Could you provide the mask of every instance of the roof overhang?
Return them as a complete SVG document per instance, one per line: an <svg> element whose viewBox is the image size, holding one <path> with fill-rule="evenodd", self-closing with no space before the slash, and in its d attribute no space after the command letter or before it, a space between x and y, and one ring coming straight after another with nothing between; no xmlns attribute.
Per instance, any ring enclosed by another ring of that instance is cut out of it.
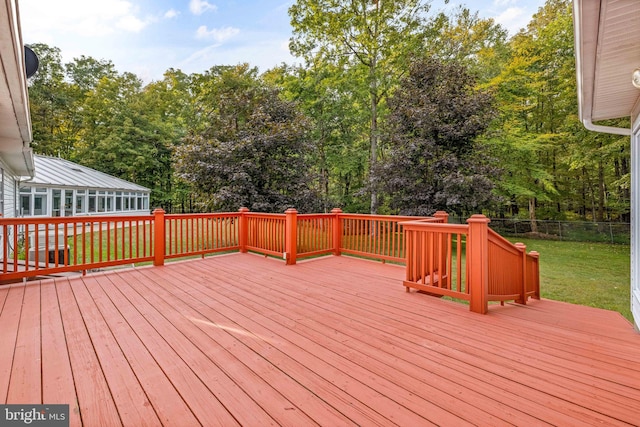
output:
<svg viewBox="0 0 640 427"><path fill-rule="evenodd" d="M24 48L21 35L17 0L0 0L0 157L16 176L34 176L34 165L32 152L29 146L32 139L32 135L24 55Z"/></svg>
<svg viewBox="0 0 640 427"><path fill-rule="evenodd" d="M640 67L640 3L636 0L573 0L576 66L578 89L579 113L582 121L588 129L604 132L629 135L631 129L594 125L593 122L602 120L632 117L640 100L640 91L631 84L633 70Z"/></svg>

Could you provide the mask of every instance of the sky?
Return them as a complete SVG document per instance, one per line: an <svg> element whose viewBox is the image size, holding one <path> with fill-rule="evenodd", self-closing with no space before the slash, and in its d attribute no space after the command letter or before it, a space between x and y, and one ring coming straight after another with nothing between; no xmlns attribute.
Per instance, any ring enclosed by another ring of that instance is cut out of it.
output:
<svg viewBox="0 0 640 427"><path fill-rule="evenodd" d="M18 0L22 33L24 44L43 43L60 48L64 63L82 55L112 61L119 72L131 71L146 82L162 79L163 73L170 68L179 69L186 73L201 73L215 65L232 65L247 62L263 71L285 62L289 64L302 62L289 54L288 46L291 30L288 9L295 0ZM481 17L492 18L514 34L526 26L533 14L544 4L544 0L451 0L445 5L444 0L433 0L432 11L452 9L464 3L472 10L478 10Z"/></svg>

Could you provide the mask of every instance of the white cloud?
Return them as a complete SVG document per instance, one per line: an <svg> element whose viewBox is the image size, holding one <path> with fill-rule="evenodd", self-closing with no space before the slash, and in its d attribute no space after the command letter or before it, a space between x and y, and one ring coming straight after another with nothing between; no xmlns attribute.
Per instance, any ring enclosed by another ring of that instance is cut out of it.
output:
<svg viewBox="0 0 640 427"><path fill-rule="evenodd" d="M136 16L138 11L131 2L124 0L102 0L98 2L91 2L84 0L61 0L57 1L21 0L20 5L21 18L23 31L28 28L35 33L46 33L52 31L71 34L81 37L96 37L108 35L118 31L139 32L149 24L149 20L143 20Z"/></svg>
<svg viewBox="0 0 640 427"><path fill-rule="evenodd" d="M23 35L25 44L41 42L61 49L63 64L83 55L112 61L119 72L130 71L135 73L146 82L160 78L168 68L178 68L187 73L201 73L216 64L236 64L246 62L264 71L283 62L292 63L296 61L288 52L288 39L290 35L285 10L281 16L271 14L262 19L270 26L281 19L282 25L267 31L260 28L240 29L240 25L230 22L216 26L210 22L200 22L194 27L180 27L175 16L191 15L190 11L166 8L159 11L155 8L145 9L141 0L101 0L97 2L89 0L19 0ZM208 0L210 5L216 4L216 0ZM182 2L186 6L190 2ZM199 28L203 24L209 25Z"/></svg>
<svg viewBox="0 0 640 427"><path fill-rule="evenodd" d="M164 15L165 18L170 19L178 16L180 12L177 11L173 9L169 9Z"/></svg>
<svg viewBox="0 0 640 427"><path fill-rule="evenodd" d="M495 17L494 18L497 23L501 25L508 30L510 34L515 34L521 29L526 27L530 20L532 14L528 14L524 9L516 7L507 8L507 9Z"/></svg>
<svg viewBox="0 0 640 427"><path fill-rule="evenodd" d="M149 21L142 21L134 16L130 15L126 15L119 19L116 25L118 28L126 31L138 33L148 25Z"/></svg>
<svg viewBox="0 0 640 427"><path fill-rule="evenodd" d="M282 63L293 64L300 61L290 55L288 48L288 40L278 37L273 34L249 34L243 33L249 42L231 46L223 45L212 45L191 53L182 60L178 62L177 67L188 73L193 72L201 72L210 68L213 64L220 65L234 65L247 62L252 66L257 66L262 72Z"/></svg>
<svg viewBox="0 0 640 427"><path fill-rule="evenodd" d="M515 0L493 0L493 5L495 6L502 7L507 6L512 4L516 4L518 2Z"/></svg>
<svg viewBox="0 0 640 427"><path fill-rule="evenodd" d="M221 43L237 35L241 31L237 28L231 27L215 28L208 30L207 26L203 25L198 28L196 32L196 39L209 39L213 40L218 43Z"/></svg>
<svg viewBox="0 0 640 427"><path fill-rule="evenodd" d="M209 10L215 11L217 10L217 6L208 2L205 0L190 0L189 8L192 13L196 15L200 15Z"/></svg>

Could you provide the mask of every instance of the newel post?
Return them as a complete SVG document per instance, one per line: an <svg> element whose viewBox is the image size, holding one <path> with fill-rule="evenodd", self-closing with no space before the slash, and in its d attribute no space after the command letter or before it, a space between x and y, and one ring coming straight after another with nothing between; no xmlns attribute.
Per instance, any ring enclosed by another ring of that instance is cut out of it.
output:
<svg viewBox="0 0 640 427"><path fill-rule="evenodd" d="M540 300L540 286L539 263L539 253L536 251L532 251L528 254L534 259L532 276L534 283L534 292L533 298Z"/></svg>
<svg viewBox="0 0 640 427"><path fill-rule="evenodd" d="M447 212L443 211L436 211L433 215L434 218L441 219L441 222L444 223L448 223L448 218L449 214Z"/></svg>
<svg viewBox="0 0 640 427"><path fill-rule="evenodd" d="M515 246L520 252L521 256L521 276L520 297L515 302L519 304L526 304L527 298L527 269L527 262L526 245L522 243L516 243Z"/></svg>
<svg viewBox="0 0 640 427"><path fill-rule="evenodd" d="M340 215L343 211L339 208L335 208L330 211L333 215L333 255L337 256L341 255L342 226L342 221Z"/></svg>
<svg viewBox="0 0 640 427"><path fill-rule="evenodd" d="M490 220L483 215L477 214L467 220L469 227L469 231L467 239L467 261L469 268L469 273L468 284L470 291L470 310L477 313L486 314L488 310L488 225Z"/></svg>
<svg viewBox="0 0 640 427"><path fill-rule="evenodd" d="M154 220L154 266L160 266L164 265L164 260L166 247L165 234L165 211L161 208L157 208L153 210Z"/></svg>
<svg viewBox="0 0 640 427"><path fill-rule="evenodd" d="M285 211L286 218L285 227L285 249L286 265L292 265L296 264L297 252L297 210L294 208L290 208Z"/></svg>
<svg viewBox="0 0 640 427"><path fill-rule="evenodd" d="M245 214L249 212L249 209L245 207L241 207L239 210L238 238L239 250L242 254L247 252L248 235L248 219Z"/></svg>

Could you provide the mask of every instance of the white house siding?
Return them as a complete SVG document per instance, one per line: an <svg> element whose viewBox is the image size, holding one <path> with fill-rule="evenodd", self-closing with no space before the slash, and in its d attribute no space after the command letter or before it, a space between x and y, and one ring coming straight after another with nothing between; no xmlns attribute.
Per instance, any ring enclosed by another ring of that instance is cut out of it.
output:
<svg viewBox="0 0 640 427"><path fill-rule="evenodd" d="M6 218L10 218L15 217L16 201L16 182L15 177L11 171L4 162L0 158L0 178L3 178L2 188L3 190L3 201L2 216Z"/></svg>
<svg viewBox="0 0 640 427"><path fill-rule="evenodd" d="M16 181L12 171L11 171L0 157L0 178L3 178L1 185L2 193L1 198L2 196L3 205L1 211L3 217L14 217L16 202L15 195L16 197ZM0 228L0 248L4 248L5 240L4 231ZM0 250L0 259L4 251Z"/></svg>
<svg viewBox="0 0 640 427"><path fill-rule="evenodd" d="M12 174L8 173L5 168L4 177L4 211L3 216L9 218L16 217L16 210L17 202L16 191L17 187L15 178Z"/></svg>

